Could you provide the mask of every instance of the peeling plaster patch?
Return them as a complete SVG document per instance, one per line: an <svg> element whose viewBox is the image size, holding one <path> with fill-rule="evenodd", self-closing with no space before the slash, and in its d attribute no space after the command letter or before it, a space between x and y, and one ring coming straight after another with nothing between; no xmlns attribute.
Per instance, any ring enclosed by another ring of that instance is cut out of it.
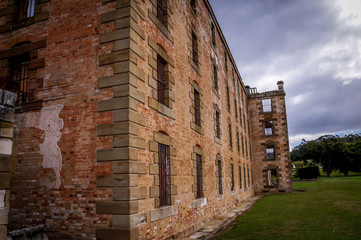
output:
<svg viewBox="0 0 361 240"><path fill-rule="evenodd" d="M1 209L3 207L5 207L5 196L6 190L0 190L0 205Z"/></svg>
<svg viewBox="0 0 361 240"><path fill-rule="evenodd" d="M54 105L56 106L45 107L39 112L26 113L22 114L16 116L16 124L20 127L34 127L44 131L45 136L44 141L40 146L40 152L43 156L43 160L42 165L43 168L52 168L56 174L56 178L55 182L43 182L43 184L49 188L59 188L61 183L60 178L60 173L62 166L62 158L60 149L57 144L61 137L61 133L60 131L63 127L64 124L62 119L58 117L64 105Z"/></svg>

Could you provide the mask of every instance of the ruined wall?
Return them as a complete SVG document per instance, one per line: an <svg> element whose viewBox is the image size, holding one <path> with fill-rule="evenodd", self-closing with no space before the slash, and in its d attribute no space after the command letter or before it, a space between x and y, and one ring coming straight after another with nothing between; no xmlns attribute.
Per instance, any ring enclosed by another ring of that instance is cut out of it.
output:
<svg viewBox="0 0 361 240"><path fill-rule="evenodd" d="M96 201L111 198L112 192L108 189L97 189L95 175L112 172L111 164L99 165L96 161L96 147L110 146L109 140L98 141L96 137L96 125L111 120L109 113L97 113L97 102L113 95L108 91L98 92L98 77L111 70L98 68L98 56L107 49L99 45L99 34L108 30L108 26L101 27L100 14L107 11L108 5L103 5L101 1L35 1L35 15L23 21L16 21L15 1L1 1L0 22L0 39L1 83L8 78L10 73L9 58L26 52L30 54L29 73L29 91L31 95L28 101L16 107L15 121L19 128L16 133L17 155L17 168L11 179L11 189L9 223L9 230L39 225L44 225L47 235L52 239L95 239L95 227L100 226L111 226L110 216L101 216L96 213Z"/></svg>
<svg viewBox="0 0 361 240"><path fill-rule="evenodd" d="M14 107L16 99L16 94L11 92L0 89L0 239L6 239L7 226L8 222L8 215L10 204L9 200L10 192L10 181L11 175L14 171L16 162L16 149L13 144L14 130L14 115L15 111Z"/></svg>
<svg viewBox="0 0 361 240"><path fill-rule="evenodd" d="M283 82L279 80L278 84L279 90L260 93L251 92L249 96L249 105L252 151L252 160L255 166L254 173L254 186L256 193L261 194L266 193L287 192L291 192L292 190L291 163L289 149L288 130L286 110L285 99L285 93L283 89ZM264 111L262 100L271 99L271 110ZM267 121L273 121L272 133L266 133ZM267 148L275 150L272 156L271 151L267 154Z"/></svg>

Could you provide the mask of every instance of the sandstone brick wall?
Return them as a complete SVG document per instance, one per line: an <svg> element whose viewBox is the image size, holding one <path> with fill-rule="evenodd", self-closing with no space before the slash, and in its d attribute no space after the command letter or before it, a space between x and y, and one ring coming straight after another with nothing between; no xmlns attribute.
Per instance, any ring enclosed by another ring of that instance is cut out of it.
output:
<svg viewBox="0 0 361 240"><path fill-rule="evenodd" d="M16 109L17 169L11 180L11 201L9 229L44 224L47 235L53 239L160 239L176 236L182 237L200 227L202 223L218 213L226 211L242 200L254 195L253 180L260 176L254 170L256 161L251 162L251 138L254 134L253 125L249 125L253 107L248 110L249 99L241 78L225 40L208 2L199 0L193 9L189 0L167 0L167 13L163 23L157 18L157 0L36 1L35 15L23 22L14 21L14 1L0 4L0 77L3 82L9 77L9 57L30 51L30 68L31 98ZM169 205L160 207L159 145L167 145L170 178ZM158 102L157 61L161 57L166 63L164 71L165 91L164 103ZM196 173L197 155L201 156L202 168L201 198L196 199L197 185ZM197 125L195 119L195 91L199 92L201 125ZM194 63L192 52L192 33L196 36L198 61ZM216 137L216 109L220 117L220 138ZM212 25L216 36L212 42ZM234 175L234 189L230 189Z"/></svg>
<svg viewBox="0 0 361 240"><path fill-rule="evenodd" d="M250 124L251 125L252 159L255 167L254 186L256 193L281 192L292 192L291 164L289 150L288 132L285 99L285 93L283 89L283 81L278 82L279 90L261 93L251 92L249 100ZM273 121L272 134L269 135L265 134L265 121ZM262 102L265 99L271 99L271 111L264 112ZM274 149L274 157L267 157L266 147ZM272 171L275 175L273 178L275 184L269 182Z"/></svg>

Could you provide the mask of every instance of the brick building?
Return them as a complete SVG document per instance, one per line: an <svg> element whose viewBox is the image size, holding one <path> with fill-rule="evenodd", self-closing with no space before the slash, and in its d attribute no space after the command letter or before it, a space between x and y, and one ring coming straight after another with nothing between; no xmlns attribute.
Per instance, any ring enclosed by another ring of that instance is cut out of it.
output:
<svg viewBox="0 0 361 240"><path fill-rule="evenodd" d="M6 228L13 229L43 224L50 239L159 239L185 236L202 226L203 222L220 212L224 212L258 192L271 191L291 191L286 115L283 90L263 95L254 94L245 88L225 39L207 0L71 0L58 1L48 0L2 0L0 6L0 88L17 93L14 142L11 153L3 154L0 160L0 238L5 236ZM268 120L273 121L275 134L265 137L260 128ZM262 99L271 99L272 112L262 115ZM273 146L275 157L271 163L263 158L269 153L269 146ZM277 184L266 184L275 174L276 169Z"/></svg>

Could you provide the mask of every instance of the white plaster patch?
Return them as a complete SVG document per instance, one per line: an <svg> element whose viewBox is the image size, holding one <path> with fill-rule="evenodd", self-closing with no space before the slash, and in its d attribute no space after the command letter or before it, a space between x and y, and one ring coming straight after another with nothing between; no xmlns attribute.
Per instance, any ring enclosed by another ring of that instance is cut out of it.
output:
<svg viewBox="0 0 361 240"><path fill-rule="evenodd" d="M12 153L12 140L6 139L0 139L0 154L9 155L13 154Z"/></svg>
<svg viewBox="0 0 361 240"><path fill-rule="evenodd" d="M0 205L1 209L3 207L5 207L5 196L6 190L0 190Z"/></svg>
<svg viewBox="0 0 361 240"><path fill-rule="evenodd" d="M63 120L58 117L64 105L54 105L56 106L45 107L39 112L26 113L22 114L16 116L16 124L20 127L34 127L43 130L45 135L44 141L40 146L40 152L43 156L43 160L42 165L43 168L52 168L56 174L56 178L55 182L49 182L45 181L41 183L49 188L59 188L61 183L60 178L60 173L62 166L62 158L60 149L57 144L61 137L61 132L60 132L64 125Z"/></svg>

